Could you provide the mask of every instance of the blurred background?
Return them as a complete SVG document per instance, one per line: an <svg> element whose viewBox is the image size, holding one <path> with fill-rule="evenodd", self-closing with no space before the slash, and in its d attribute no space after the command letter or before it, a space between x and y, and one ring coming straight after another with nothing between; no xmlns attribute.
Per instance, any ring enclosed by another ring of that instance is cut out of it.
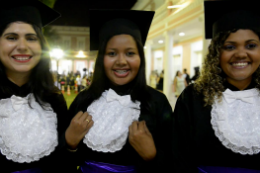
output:
<svg viewBox="0 0 260 173"><path fill-rule="evenodd" d="M147 38L146 45L144 46L146 59L146 72L147 84L155 88L160 82L162 85L162 89L156 88L163 92L169 100L174 109L176 98L173 91L173 82L178 70L186 77L189 75L190 79L198 73L202 66L203 60L206 55L210 40L205 40L204 33L204 11L203 0L39 0L61 13L62 17L54 22L50 25L44 28L44 33L50 47L50 54L52 59L51 66L56 85L63 91L69 106L79 91L89 86L91 82L91 78L94 72L95 59L97 55L97 51L89 51L89 26L88 13L89 9L121 9L155 11L155 15ZM185 68L188 74L183 74Z"/></svg>

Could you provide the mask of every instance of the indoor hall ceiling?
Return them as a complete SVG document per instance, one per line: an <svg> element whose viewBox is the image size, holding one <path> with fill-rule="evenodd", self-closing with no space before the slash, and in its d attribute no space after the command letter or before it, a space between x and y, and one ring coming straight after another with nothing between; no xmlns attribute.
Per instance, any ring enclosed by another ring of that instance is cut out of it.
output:
<svg viewBox="0 0 260 173"><path fill-rule="evenodd" d="M137 1L138 0L57 0L54 6L54 9L61 13L61 18L60 18L51 24L53 25L68 26L80 26L85 27L89 26L89 20L88 15L89 9L131 9Z"/></svg>

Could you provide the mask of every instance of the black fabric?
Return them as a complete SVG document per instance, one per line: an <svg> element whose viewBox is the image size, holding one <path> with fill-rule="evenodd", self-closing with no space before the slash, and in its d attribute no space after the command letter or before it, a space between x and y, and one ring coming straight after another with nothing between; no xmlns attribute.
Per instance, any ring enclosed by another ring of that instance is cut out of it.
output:
<svg viewBox="0 0 260 173"><path fill-rule="evenodd" d="M90 10L90 50L99 50L99 44L115 35L124 34L128 34L140 41L145 45L146 38L153 18L155 12L151 11L145 11L125 10Z"/></svg>
<svg viewBox="0 0 260 173"><path fill-rule="evenodd" d="M35 161L30 163L19 163L8 160L5 156L0 153L0 161L1 165L0 172L4 172L7 173L11 172L20 171L33 168L39 168L46 173L58 172L62 172L69 171L73 169L70 165L67 158L71 155L67 152L65 139L64 135L65 131L68 126L69 122L67 111L67 106L64 98L62 94L54 94L48 98L48 102L51 106L57 115L57 128L59 136L59 146L48 156L43 157L39 161ZM20 87L10 81L6 78L1 79L1 83L8 92L0 91L0 99L4 99L9 98L13 95L24 97L30 93L30 89L27 84ZM75 171L77 169L74 167Z"/></svg>
<svg viewBox="0 0 260 173"><path fill-rule="evenodd" d="M185 89L179 97L176 104L173 115L173 121L174 119L173 128L173 154L175 158L173 163L176 163L176 172L181 173L187 172L192 173L198 173L196 167L203 165L204 166L236 167L240 168L244 168L260 170L260 163L259 165L260 154L254 155L243 155L233 152L222 145L222 144L216 136L210 122L212 116L210 115L212 107L208 106L204 107L203 96L202 94L198 94L194 89L194 84L191 84ZM226 82L224 84L225 88L228 88L233 91L238 91L239 89L232 85ZM255 87L255 83L252 82L246 89L250 89Z"/></svg>
<svg viewBox="0 0 260 173"><path fill-rule="evenodd" d="M207 39L214 38L218 33L235 29L251 29L256 31L260 31L260 16L259 9L257 3L257 1L251 0L244 1L238 0L217 0L213 1L204 1L205 26L205 32L206 32L205 36Z"/></svg>
<svg viewBox="0 0 260 173"><path fill-rule="evenodd" d="M149 87L148 90L151 96L152 110L148 110L141 104L141 114L139 119L140 121L145 120L148 128L152 135L156 145L157 153L156 158L152 161L146 162L141 158L128 141L121 150L114 153L105 153L93 151L89 148L82 141L79 145L75 156L71 160L74 164L78 166L83 164L86 160L90 160L94 161L107 163L119 165L132 165L137 167L138 173L167 172L173 172L173 167L172 156L169 151L171 146L171 142L172 114L172 109L165 95ZM89 91L85 90L78 95L70 107L69 112L72 119L79 111L85 112L90 104L85 104L84 106L78 107L79 101L84 94L82 93Z"/></svg>
<svg viewBox="0 0 260 173"><path fill-rule="evenodd" d="M0 25L4 25L8 24L12 22L19 21L28 22L26 23L34 24L40 28L47 25L48 24L60 17L60 14L54 10L37 0L18 0L20 1L14 0L7 0L9 1L5 1L5 5L0 6Z"/></svg>

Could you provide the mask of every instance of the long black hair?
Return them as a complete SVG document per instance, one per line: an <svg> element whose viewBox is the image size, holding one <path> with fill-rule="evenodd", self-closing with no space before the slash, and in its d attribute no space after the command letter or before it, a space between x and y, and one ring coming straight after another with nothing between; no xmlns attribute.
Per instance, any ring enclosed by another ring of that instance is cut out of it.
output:
<svg viewBox="0 0 260 173"><path fill-rule="evenodd" d="M88 89L82 91L83 97L80 97L83 99L79 101L81 104L88 105L92 103L92 102L100 97L104 91L108 89L111 85L111 83L107 76L106 77L104 66L104 57L106 49L107 44L111 37L103 41L99 46L99 50L95 65L95 69L93 77L93 81ZM145 57L142 42L137 39L133 37L135 41L138 51L140 59L140 65L139 70L135 78L129 83L131 83L131 87L129 87L127 93L131 95L132 102L133 101L137 101L137 100L141 102L142 106L144 106L149 110L150 106L149 101L150 96L148 92L148 87L146 83L145 70ZM80 107L83 105L77 105Z"/></svg>
<svg viewBox="0 0 260 173"><path fill-rule="evenodd" d="M28 86L36 99L37 102L42 105L42 102L49 102L48 99L49 99L51 95L60 93L58 88L56 86L55 88L53 77L50 71L50 57L49 57L47 44L42 32L41 28L40 28L35 25L31 24L37 35L38 39L39 39L42 50L42 54L40 60L37 65L33 68L30 74L29 79L27 83ZM6 78L5 67L0 60L0 76L1 80ZM11 92L5 84L0 84L0 88L3 93L7 95L11 95L14 94L9 92ZM3 25L0 26L0 36L2 36L3 32L10 26L10 22L9 24Z"/></svg>

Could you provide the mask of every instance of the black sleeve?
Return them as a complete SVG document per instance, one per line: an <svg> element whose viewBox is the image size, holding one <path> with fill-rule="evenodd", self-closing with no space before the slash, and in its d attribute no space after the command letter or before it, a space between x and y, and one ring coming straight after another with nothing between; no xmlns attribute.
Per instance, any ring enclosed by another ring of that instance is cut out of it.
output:
<svg viewBox="0 0 260 173"><path fill-rule="evenodd" d="M77 168L68 161L73 153L69 152L67 149L65 137L65 132L70 123L70 120L68 116L68 111L66 102L63 95L62 94L58 94L51 98L50 98L49 102L51 105L54 111L57 115L57 120L58 140L58 145L56 148L52 158L50 159L52 160L48 167L50 168L49 173L51 169L52 172L71 172ZM47 172L46 169L45 172Z"/></svg>
<svg viewBox="0 0 260 173"><path fill-rule="evenodd" d="M172 149L174 157L175 168L176 170L175 171L179 173L189 172L190 173L197 172L196 165L196 163L195 152L193 148L195 148L193 140L193 135L194 128L192 124L193 120L192 119L193 108L192 110L193 105L193 101L192 97L193 93L191 90L193 90L192 85L191 85L186 88L178 98L178 99L176 103L173 115L173 134L172 138L173 140Z"/></svg>
<svg viewBox="0 0 260 173"><path fill-rule="evenodd" d="M153 136L157 152L155 159L151 161L148 162L144 161L140 156L140 160L142 160L139 165L140 166L138 172L157 172L155 173L162 172L173 172L174 168L173 167L173 156L171 151L172 123L172 109L169 102L164 94L160 93L155 95L157 95L157 96L153 98L153 110L155 113L155 118L156 124L155 129L149 129Z"/></svg>

